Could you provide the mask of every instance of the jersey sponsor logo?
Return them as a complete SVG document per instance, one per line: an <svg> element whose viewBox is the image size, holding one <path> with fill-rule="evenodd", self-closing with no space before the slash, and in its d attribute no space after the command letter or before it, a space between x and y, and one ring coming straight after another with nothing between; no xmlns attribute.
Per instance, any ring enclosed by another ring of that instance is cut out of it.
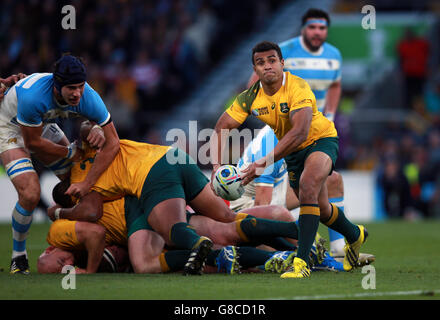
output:
<svg viewBox="0 0 440 320"><path fill-rule="evenodd" d="M260 116L269 114L269 108L267 107L263 107L261 108L257 108L253 110L252 109L252 114L255 116Z"/></svg>
<svg viewBox="0 0 440 320"><path fill-rule="evenodd" d="M17 138L11 138L7 140L7 144L17 144Z"/></svg>
<svg viewBox="0 0 440 320"><path fill-rule="evenodd" d="M319 58L286 58L285 61L285 69L297 70L301 69L305 69L323 71L335 71L340 69L340 63L337 59Z"/></svg>
<svg viewBox="0 0 440 320"><path fill-rule="evenodd" d="M289 112L289 108L287 103L280 103L280 109L281 113L287 113Z"/></svg>
<svg viewBox="0 0 440 320"><path fill-rule="evenodd" d="M78 112L70 110L50 109L52 110L50 110L44 114L43 119L44 122L47 122L47 120L55 119L60 118L68 118L72 116L78 116L79 114Z"/></svg>

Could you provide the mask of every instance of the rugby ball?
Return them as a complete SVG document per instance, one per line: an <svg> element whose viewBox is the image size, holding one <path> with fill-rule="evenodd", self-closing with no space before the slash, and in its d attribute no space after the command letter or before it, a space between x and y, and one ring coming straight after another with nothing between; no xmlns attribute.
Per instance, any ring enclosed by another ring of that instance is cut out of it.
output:
<svg viewBox="0 0 440 320"><path fill-rule="evenodd" d="M237 199L241 197L244 192L244 188L241 184L241 180L240 176L239 171L236 166L228 165L222 165L216 172L214 177L213 186L215 191L217 195L226 200L232 201Z"/></svg>

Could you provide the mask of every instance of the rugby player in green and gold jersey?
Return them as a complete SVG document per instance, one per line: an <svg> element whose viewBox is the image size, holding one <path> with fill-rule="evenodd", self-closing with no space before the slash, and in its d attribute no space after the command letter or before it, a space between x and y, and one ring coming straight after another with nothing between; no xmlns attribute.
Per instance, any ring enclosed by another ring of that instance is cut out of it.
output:
<svg viewBox="0 0 440 320"><path fill-rule="evenodd" d="M286 160L290 183L300 201L299 231L299 242L298 253L293 263L293 270L283 274L281 278L302 278L310 276L310 266L308 266L308 258L320 221L343 235L347 241L344 269L350 270L357 265L360 247L365 241L368 234L364 227L355 225L345 217L343 210L329 203L327 188L325 182L335 165L339 148L337 132L333 123L317 110L315 97L306 81L287 72L283 72L284 62L279 45L266 41L257 44L252 51L253 68L259 79L254 85L240 94L218 120L211 138L211 159L213 166L212 176L221 164L222 154L226 140L222 131L237 128L244 122L249 115L254 115L273 129L279 141L274 150L265 157L249 165L241 174L244 186L265 170L263 169L282 158Z"/></svg>

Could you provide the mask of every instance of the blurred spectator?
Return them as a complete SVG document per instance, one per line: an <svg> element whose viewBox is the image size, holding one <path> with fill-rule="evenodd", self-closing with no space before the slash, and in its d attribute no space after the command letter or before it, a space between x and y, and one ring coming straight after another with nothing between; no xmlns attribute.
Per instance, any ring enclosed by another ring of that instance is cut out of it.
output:
<svg viewBox="0 0 440 320"><path fill-rule="evenodd" d="M424 99L426 110L429 114L435 116L440 117L440 74L436 74L432 80L428 82L428 83L425 89L424 95Z"/></svg>
<svg viewBox="0 0 440 320"><path fill-rule="evenodd" d="M412 108L415 98L420 97L422 94L427 75L427 66L429 54L429 42L425 39L417 36L411 28L407 28L405 31L404 38L399 41L397 49L400 62L401 71L403 72L404 82L405 101L407 105L406 108Z"/></svg>
<svg viewBox="0 0 440 320"><path fill-rule="evenodd" d="M378 185L383 189L385 196L385 209L390 217L400 216L408 219L421 218L440 217L440 127L435 123L431 123L425 134L419 134L412 126L400 127L393 125L394 131L378 136L377 141L382 139L382 143L376 143L375 148L369 152L379 154L377 169L379 174ZM405 193L406 201L401 200Z"/></svg>
<svg viewBox="0 0 440 320"><path fill-rule="evenodd" d="M152 60L148 51L144 49L143 51L142 49L138 52L136 60L132 67L131 76L135 81L137 86L137 90L139 98L141 108L146 109L157 106L158 102L159 87L161 82L162 72L157 62Z"/></svg>
<svg viewBox="0 0 440 320"><path fill-rule="evenodd" d="M383 188L384 194L384 206L389 218L402 218L407 215L412 211L412 200L409 183L406 177L403 173L400 163L396 157L387 157L384 162L382 174L379 175L379 185Z"/></svg>

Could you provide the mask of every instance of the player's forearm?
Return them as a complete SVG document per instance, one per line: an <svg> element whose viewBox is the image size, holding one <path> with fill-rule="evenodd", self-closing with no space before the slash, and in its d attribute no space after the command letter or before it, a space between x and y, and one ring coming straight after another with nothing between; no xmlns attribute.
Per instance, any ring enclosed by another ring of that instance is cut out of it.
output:
<svg viewBox="0 0 440 320"><path fill-rule="evenodd" d="M294 151L306 140L308 135L308 131L302 130L291 129L278 143L275 147L274 150L265 157L266 167L272 164L285 157Z"/></svg>
<svg viewBox="0 0 440 320"><path fill-rule="evenodd" d="M58 219L65 219L79 221L92 222L96 222L102 217L103 213L103 205L101 195L94 190L83 197L76 205L71 208L60 208L59 213Z"/></svg>
<svg viewBox="0 0 440 320"><path fill-rule="evenodd" d="M105 237L99 236L94 236L88 239L85 244L86 249L88 253L87 265L86 269L87 273L96 273L97 271L103 256L105 245Z"/></svg>
<svg viewBox="0 0 440 320"><path fill-rule="evenodd" d="M342 88L341 90L341 86L340 82L336 82L330 86L327 92L326 100L326 104L324 112L325 115L334 115L336 112L339 104Z"/></svg>
<svg viewBox="0 0 440 320"><path fill-rule="evenodd" d="M74 221L95 222L102 216L102 210L101 212L98 208L92 210L85 208L79 204L78 204L72 208L60 208L58 211L58 219L65 219Z"/></svg>
<svg viewBox="0 0 440 320"><path fill-rule="evenodd" d="M110 165L118 153L120 147L118 138L117 140L107 140L104 146L101 151L96 154L95 160L86 177L84 181L90 186L90 187L94 185L101 175Z"/></svg>
<svg viewBox="0 0 440 320"><path fill-rule="evenodd" d="M35 139L29 140L25 140L25 145L27 149L35 153L36 155L41 154L45 156L51 155L52 156L59 159L68 157L69 151L69 147L57 144L47 139L40 137L36 137Z"/></svg>
<svg viewBox="0 0 440 320"><path fill-rule="evenodd" d="M266 162L266 167L279 160L283 158L289 154L293 152L307 139L311 125L313 115L311 107L305 107L291 111L289 115L290 117L291 128L282 138L275 147L273 151L268 154L265 158Z"/></svg>
<svg viewBox="0 0 440 320"><path fill-rule="evenodd" d="M87 265L86 269L87 273L94 273L97 271L102 258L105 246L105 241L106 229L102 226L97 224L91 223L81 222L77 222L75 228L76 233L78 242L82 244L86 249L88 254Z"/></svg>
<svg viewBox="0 0 440 320"><path fill-rule="evenodd" d="M213 170L216 170L222 163L222 151L224 147L226 139L223 139L220 131L215 130L210 139L210 153L211 163L213 167Z"/></svg>
<svg viewBox="0 0 440 320"><path fill-rule="evenodd" d="M213 166L213 170L216 170L222 163L223 155L223 151L227 141L229 134L230 129L237 128L240 124L234 120L225 112L219 119L214 129L214 133L212 135L210 139L210 151L211 163Z"/></svg>

